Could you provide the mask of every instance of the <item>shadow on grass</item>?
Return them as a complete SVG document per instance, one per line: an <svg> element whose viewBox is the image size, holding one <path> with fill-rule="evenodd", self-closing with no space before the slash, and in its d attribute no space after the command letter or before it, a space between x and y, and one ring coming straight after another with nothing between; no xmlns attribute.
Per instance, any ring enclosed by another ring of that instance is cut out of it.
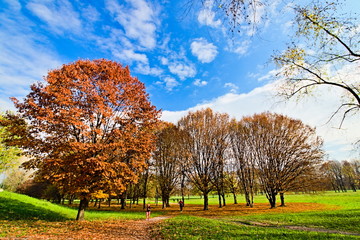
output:
<svg viewBox="0 0 360 240"><path fill-rule="evenodd" d="M12 199L12 200L0 198L0 220L6 220L10 221L14 220L34 220L57 221L62 221L69 220L68 218L58 213L45 208L35 206L31 204L16 200Z"/></svg>

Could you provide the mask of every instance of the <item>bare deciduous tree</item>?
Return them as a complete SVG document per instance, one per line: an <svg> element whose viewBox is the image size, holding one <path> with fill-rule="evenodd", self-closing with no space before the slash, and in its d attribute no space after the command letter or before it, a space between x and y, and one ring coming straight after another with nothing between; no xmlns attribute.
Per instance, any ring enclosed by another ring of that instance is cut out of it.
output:
<svg viewBox="0 0 360 240"><path fill-rule="evenodd" d="M276 197L279 192L282 196L282 205L284 205L283 193L290 189L293 183L296 179L312 170L315 165L317 165L323 156L322 145L322 140L316 136L314 129L304 124L299 120L295 120L285 116L277 114L263 113L242 119L246 124L250 138L250 151L254 153L254 158L258 172L259 180L263 190L272 208L276 207Z"/></svg>

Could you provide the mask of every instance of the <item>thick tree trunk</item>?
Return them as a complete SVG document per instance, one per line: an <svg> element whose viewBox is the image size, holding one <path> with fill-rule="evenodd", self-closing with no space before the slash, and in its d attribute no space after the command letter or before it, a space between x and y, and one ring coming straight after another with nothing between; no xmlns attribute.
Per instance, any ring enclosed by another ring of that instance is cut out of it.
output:
<svg viewBox="0 0 360 240"><path fill-rule="evenodd" d="M269 201L271 209L272 208L276 208L276 193L271 193L267 195L268 201Z"/></svg>
<svg viewBox="0 0 360 240"><path fill-rule="evenodd" d="M162 196L162 209L165 209L166 207L166 201L164 196Z"/></svg>
<svg viewBox="0 0 360 240"><path fill-rule="evenodd" d="M79 208L78 209L78 213L76 219L76 220L80 221L84 220L84 214L86 209L88 205L89 199L85 198L84 198L80 200Z"/></svg>
<svg viewBox="0 0 360 240"><path fill-rule="evenodd" d="M126 203L126 196L122 196L121 199L121 209L125 209Z"/></svg>
<svg viewBox="0 0 360 240"><path fill-rule="evenodd" d="M252 195L249 194L249 192L245 191L245 194L246 206L253 207L253 199Z"/></svg>
<svg viewBox="0 0 360 240"><path fill-rule="evenodd" d="M208 210L208 193L205 193L205 191L203 195L204 199L204 209L202 210Z"/></svg>

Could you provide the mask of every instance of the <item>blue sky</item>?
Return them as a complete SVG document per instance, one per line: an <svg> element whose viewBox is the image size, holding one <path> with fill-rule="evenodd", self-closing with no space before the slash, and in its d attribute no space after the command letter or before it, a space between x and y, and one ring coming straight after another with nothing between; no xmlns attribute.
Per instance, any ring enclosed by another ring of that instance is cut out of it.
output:
<svg viewBox="0 0 360 240"><path fill-rule="evenodd" d="M104 58L114 60L129 66L132 74L144 82L153 104L164 111L163 119L174 122L189 111L209 106L220 112L226 112L235 118L263 111L275 111L300 119L318 129L318 133L325 139L325 146L330 158L340 160L354 156L351 145L358 137L360 127L355 117L348 120L341 130L337 129L339 119L326 123L338 103L334 97L332 90L323 90L318 98L303 99L298 102L281 103L274 97L276 84L274 78L275 68L269 61L272 52L284 50L293 28L291 24L292 16L290 8L280 0L267 1L268 7L258 9L255 21L261 26L261 31L244 25L239 33L229 33L226 21L220 13L221 9L210 0L205 2L204 6L193 6L190 10L187 4L188 0L178 1L160 0L156 1L138 0L116 0L94 1L64 0L32 0L28 1L8 0L0 0L0 110L14 109L9 97L23 98L29 91L30 84L41 80L48 71L79 59L91 59ZM348 0L345 9L360 9L360 2L356 0ZM359 73L355 71L355 77L359 79Z"/></svg>

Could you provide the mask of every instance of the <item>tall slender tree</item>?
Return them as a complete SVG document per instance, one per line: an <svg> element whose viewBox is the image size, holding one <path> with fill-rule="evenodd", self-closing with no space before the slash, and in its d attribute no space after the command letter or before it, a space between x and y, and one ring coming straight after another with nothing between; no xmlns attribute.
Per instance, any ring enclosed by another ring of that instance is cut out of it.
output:
<svg viewBox="0 0 360 240"><path fill-rule="evenodd" d="M254 136L251 135L250 128L247 127L247 121L239 121L233 120L231 123L230 133L229 142L230 140L231 155L233 159L236 171L238 177L245 197L246 205L252 207L254 203L254 192L256 176L256 170L254 154L252 150L252 141L251 141Z"/></svg>
<svg viewBox="0 0 360 240"><path fill-rule="evenodd" d="M178 181L181 176L181 170L180 166L182 157L182 154L179 143L180 132L177 127L173 124L169 123L163 123L161 128L157 132L156 150L154 152L153 156L156 178L162 197L163 208L170 206L169 199L170 199L170 195L176 185Z"/></svg>
<svg viewBox="0 0 360 240"><path fill-rule="evenodd" d="M184 164L186 168L186 173L187 177L197 188L203 195L204 199L204 210L208 210L208 195L210 191L214 189L214 175L217 179L219 172L219 163L225 159L222 155L224 148L223 144L227 144L224 140L224 136L226 133L224 130L225 123L229 118L227 114L214 113L209 107L207 109L191 112L177 123L180 130L184 131L184 135L182 141L185 158Z"/></svg>

